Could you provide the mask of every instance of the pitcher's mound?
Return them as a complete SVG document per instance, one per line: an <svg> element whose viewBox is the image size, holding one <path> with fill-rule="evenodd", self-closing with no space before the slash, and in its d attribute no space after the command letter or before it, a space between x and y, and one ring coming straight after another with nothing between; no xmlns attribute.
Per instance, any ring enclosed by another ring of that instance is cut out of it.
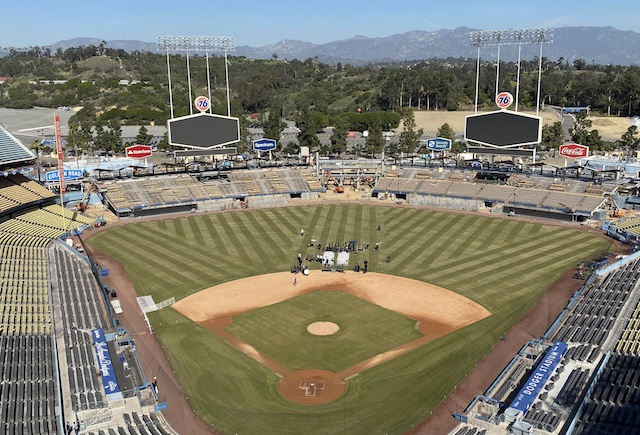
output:
<svg viewBox="0 0 640 435"><path fill-rule="evenodd" d="M319 322L314 322L308 325L306 329L309 333L313 335L324 336L332 335L338 332L341 328L336 323L324 321L317 321Z"/></svg>

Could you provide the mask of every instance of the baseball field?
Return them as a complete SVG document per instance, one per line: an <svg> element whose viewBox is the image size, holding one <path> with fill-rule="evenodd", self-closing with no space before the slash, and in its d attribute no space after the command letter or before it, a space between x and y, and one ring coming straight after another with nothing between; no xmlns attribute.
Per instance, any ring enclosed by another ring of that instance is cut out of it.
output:
<svg viewBox="0 0 640 435"><path fill-rule="evenodd" d="M345 433L354 434L401 433L420 423L545 291L560 274L583 259L590 260L611 248L608 240L570 227L410 208L352 204L324 204L189 216L113 227L88 239L90 245L123 264L139 295L152 295L156 303L174 296L178 302L149 316L192 407L205 422L224 433ZM315 244L343 244L352 240L363 249L352 252L349 265L368 263L368 272L322 272L320 263L303 260L320 252ZM300 254L310 275L290 273Z"/></svg>

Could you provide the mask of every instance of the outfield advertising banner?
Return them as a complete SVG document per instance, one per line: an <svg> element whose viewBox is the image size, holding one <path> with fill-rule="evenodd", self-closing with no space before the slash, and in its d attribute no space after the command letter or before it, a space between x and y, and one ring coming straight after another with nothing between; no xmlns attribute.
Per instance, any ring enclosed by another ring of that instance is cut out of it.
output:
<svg viewBox="0 0 640 435"><path fill-rule="evenodd" d="M568 348L567 343L561 342L556 342L549 349L541 362L536 368L509 407L525 413L526 413L537 397L566 352Z"/></svg>
<svg viewBox="0 0 640 435"><path fill-rule="evenodd" d="M79 169L64 169L64 180L69 181L84 178L83 170ZM58 171L51 171L46 173L46 180L49 182L58 182L60 179Z"/></svg>
<svg viewBox="0 0 640 435"><path fill-rule="evenodd" d="M122 399L123 395L120 391L117 381L115 371L109 351L103 329L99 328L91 330L92 337L99 367L99 371L101 376L107 399L110 401Z"/></svg>
<svg viewBox="0 0 640 435"><path fill-rule="evenodd" d="M438 137L438 138L431 139L427 140L427 149L437 151L442 151L451 149L451 145L452 141L450 139Z"/></svg>

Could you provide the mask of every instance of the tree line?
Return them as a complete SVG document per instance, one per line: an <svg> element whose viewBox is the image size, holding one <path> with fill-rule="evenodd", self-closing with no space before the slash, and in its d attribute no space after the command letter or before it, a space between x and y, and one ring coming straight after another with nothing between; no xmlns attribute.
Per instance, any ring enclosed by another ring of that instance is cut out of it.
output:
<svg viewBox="0 0 640 435"><path fill-rule="evenodd" d="M240 118L244 137L250 125L260 125L274 135L284 119L295 120L301 131L300 144L319 148L315 132L331 125L337 132L368 129L378 141L378 131L394 127L412 110L456 110L473 108L476 96L476 59L454 58L359 66L347 64L328 65L315 59L295 60L274 58L265 60L229 56L229 79L231 115ZM103 44L52 50L34 47L24 50L12 50L0 60L0 77L8 78L0 87L0 107L14 108L80 106L85 108L73 116L71 124L75 134L87 138L89 133L118 131L121 125L165 124L170 115L166 55L158 53L112 49ZM578 59L571 66L563 58L553 61L543 57L540 103L561 106L590 106L592 113L631 117L640 114L640 68L636 66L590 65ZM223 57L210 57L209 77L204 55L191 55L189 59L191 95L208 95L210 82L213 113L227 114L225 69ZM185 55L169 55L174 116L190 114L189 85ZM537 106L538 58L521 62L519 103L521 110ZM493 109L497 69L493 62L481 62L477 94L479 109ZM518 73L515 62L501 62L498 89L514 92ZM558 146L558 126L545 126L543 147ZM590 128L578 124L574 137L589 141L596 147L603 146L596 136L583 135ZM336 135L328 152L341 151L343 144ZM115 146L104 132L105 145ZM637 141L628 138L626 142L637 148ZM373 144L370 148L374 150L381 145Z"/></svg>

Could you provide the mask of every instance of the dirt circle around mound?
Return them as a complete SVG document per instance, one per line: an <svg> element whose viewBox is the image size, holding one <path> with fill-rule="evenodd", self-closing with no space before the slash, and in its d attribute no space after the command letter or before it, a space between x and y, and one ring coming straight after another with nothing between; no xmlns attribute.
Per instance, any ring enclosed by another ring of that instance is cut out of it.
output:
<svg viewBox="0 0 640 435"><path fill-rule="evenodd" d="M287 375L281 379L277 386L278 393L285 399L294 403L306 405L317 405L330 403L340 398L346 392L346 382L336 373L329 371L317 369L306 369L293 372Z"/></svg>
<svg viewBox="0 0 640 435"><path fill-rule="evenodd" d="M323 321L318 321L310 324L306 327L307 332L313 335L320 336L328 336L336 334L340 329L339 325L333 322Z"/></svg>

